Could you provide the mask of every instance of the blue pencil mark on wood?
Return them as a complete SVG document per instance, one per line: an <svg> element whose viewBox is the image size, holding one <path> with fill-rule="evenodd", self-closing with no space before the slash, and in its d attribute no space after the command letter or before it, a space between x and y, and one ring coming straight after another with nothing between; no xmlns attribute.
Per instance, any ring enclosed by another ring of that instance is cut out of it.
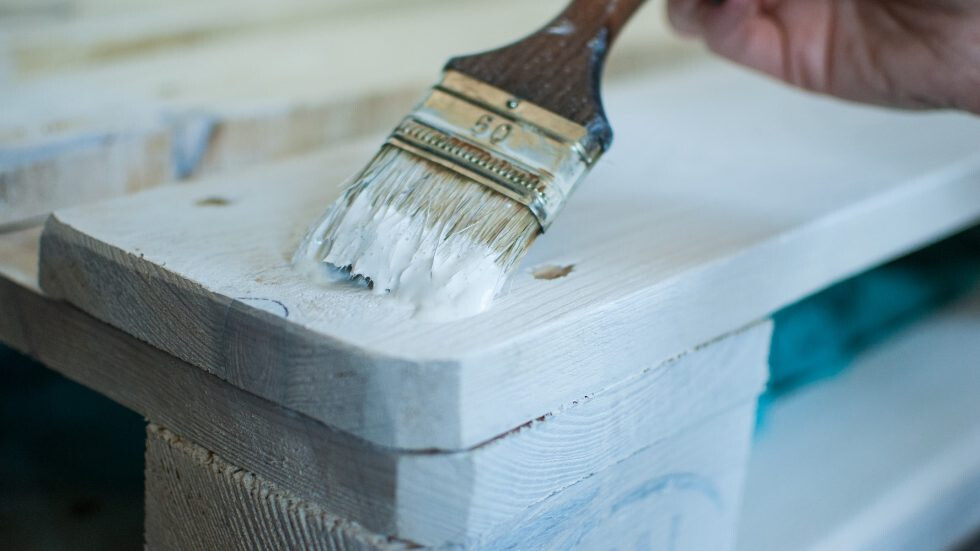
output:
<svg viewBox="0 0 980 551"><path fill-rule="evenodd" d="M577 548L593 530L628 507L647 500L653 496L677 492L691 493L703 497L718 510L723 509L723 500L717 487L710 479L694 473L676 472L653 478L624 493L603 511L589 510L601 496L598 490L592 491L540 516L529 518L528 522L499 539L492 542L487 548L504 550L521 549L565 548ZM683 516L675 512L669 526L670 532L665 536L670 545L676 545ZM564 491L574 491L574 486Z"/></svg>
<svg viewBox="0 0 980 551"><path fill-rule="evenodd" d="M255 306L265 311L276 314L277 312L273 311L277 306L281 311L281 316L285 318L289 318L289 310L287 306L279 300L259 297L235 297L235 299L247 303L251 303Z"/></svg>
<svg viewBox="0 0 980 551"><path fill-rule="evenodd" d="M171 118L172 144L172 160L174 167L174 176L179 179L184 179L193 176L203 159L209 147L217 125L217 119L213 115L198 113L191 113Z"/></svg>
<svg viewBox="0 0 980 551"><path fill-rule="evenodd" d="M692 492L704 496L719 510L723 509L723 501L714 483L710 480L700 475L693 473L672 473L649 480L626 494L616 501L610 509L613 514L632 504L643 500L654 494L659 494L671 491L679 491Z"/></svg>
<svg viewBox="0 0 980 551"><path fill-rule="evenodd" d="M56 158L65 154L82 150L105 147L112 143L126 137L121 135L114 135L109 132L95 132L86 134L55 137L49 137L44 143L33 143L29 145L21 145L0 147L0 167L10 169Z"/></svg>
<svg viewBox="0 0 980 551"><path fill-rule="evenodd" d="M557 537L576 533L575 542L568 547L575 547L587 533L594 529L602 520L588 514L588 506L598 498L598 491L592 491L586 495L570 501L562 506L551 510L493 543L488 549L510 550L515 549L541 549L548 548Z"/></svg>

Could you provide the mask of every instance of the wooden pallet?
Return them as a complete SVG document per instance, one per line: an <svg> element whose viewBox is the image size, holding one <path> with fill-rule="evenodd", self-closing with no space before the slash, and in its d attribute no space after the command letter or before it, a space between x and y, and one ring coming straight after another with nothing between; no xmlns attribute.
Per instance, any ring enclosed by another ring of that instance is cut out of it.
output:
<svg viewBox="0 0 980 551"><path fill-rule="evenodd" d="M764 377L766 324L739 331L788 303L844 277L959 229L980 219L980 124L952 114L898 114L814 98L715 62L691 62L611 82L606 100L619 142L528 258L507 293L489 313L450 325L413 320L408 309L352 288L319 288L294 272L287 261L306 227L336 194L338 184L370 155L382 136L313 156L210 177L195 187L174 186L55 214L46 225L40 262L45 295L38 290L37 230L0 235L0 338L134 409L178 436L154 428L149 439L151 544L235 543L235 532L221 531L223 519L262 519L254 538L281 537L294 522L315 526L310 542L331 542L333 527L366 541L503 546L531 541L560 548L614 541L612 530L639 548L677 536L679 549L708 545L690 538L716 537L710 548L731 547L736 507L693 509L706 521L678 536L672 518L685 499L647 501L649 488L688 488L660 477L685 468L711 475L729 505L739 496L753 400ZM312 71L322 59L313 54L253 76L254 59L267 52L337 51L355 30L404 30L403 20L347 14L341 22L312 22L298 32L242 23L248 38L218 28L205 44L164 47L115 59L55 64L18 84L10 97L29 107L67 85L110 83L119 95L101 96L43 125L7 125L0 160L22 172L3 173L4 197L30 197L34 215L78 198L89 182L102 181L86 199L154 185L163 180L287 156L373 129L421 71L403 63L384 79L345 82L334 73ZM855 512L879 530L850 541L892 541L934 498L886 519L878 502ZM175 480L186 472L216 504L235 495L252 504L216 517ZM494 7L461 5L424 24L470 21L479 9L492 21ZM462 40L496 40L497 28L461 28ZM937 464L970 464L973 448L966 443ZM536 279L534 267L573 267L562 279ZM613 514L617 504L636 493L641 513ZM954 518L967 527L972 516L941 511L922 527ZM167 531L167 523L190 518L201 521L186 533ZM832 519L823 524L830 535L856 533ZM195 77L167 88L177 66ZM383 52L363 62L389 63L391 52ZM434 39L426 56L445 58ZM237 60L216 76L215 62ZM785 502L749 511L786 510ZM655 518L649 530L636 518ZM24 210L5 220L24 221Z"/></svg>
<svg viewBox="0 0 980 551"><path fill-rule="evenodd" d="M285 434L275 448L264 441L271 425L241 447L203 441L209 431L160 424L330 512L380 533L427 545L483 543L498 528L555 492L613 467L664 437L659 422L686 428L718 412L698 405L749 402L760 381L722 382L725 372L712 360L715 382L690 365L673 381L663 363L847 275L962 228L980 217L980 160L975 151L980 124L962 115L893 113L817 99L712 61L613 85L607 99L621 142L576 195L565 214L535 247L507 293L485 314L446 324L413 319L410 308L352 287L320 287L292 268L289 259L305 228L334 197L341 181L372 154L376 142L224 177L193 187L169 188L54 214L43 231L40 279L44 290L200 369L285 411L293 411L336 432L315 446ZM542 280L532 274L540 265L575 266L565 277ZM263 449L294 450L270 460L255 455ZM688 380L699 395L683 394ZM779 119L771 117L772 104L780 104ZM717 102L717 90L726 90L726 102Z"/></svg>

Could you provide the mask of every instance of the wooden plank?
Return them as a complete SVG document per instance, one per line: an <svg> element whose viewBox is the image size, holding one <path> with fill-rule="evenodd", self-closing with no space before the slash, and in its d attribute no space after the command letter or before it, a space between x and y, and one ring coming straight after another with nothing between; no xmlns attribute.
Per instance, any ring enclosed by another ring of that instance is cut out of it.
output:
<svg viewBox="0 0 980 551"><path fill-rule="evenodd" d="M439 69L450 55L492 47L530 30L552 15L562 1L530 2L506 0L491 4L467 2L444 5L425 3L378 13L363 8L345 16L250 33L230 33L209 43L89 65L18 82L0 90L0 191L0 226L19 222L65 206L217 170L282 158L363 134L390 129L437 77ZM625 35L611 62L611 74L656 65L690 50L669 39L659 11L649 10ZM390 44L411 44L406 48L391 48Z"/></svg>
<svg viewBox="0 0 980 551"><path fill-rule="evenodd" d="M17 231L0 234L0 277L4 278L24 287L38 294L41 292L38 283L38 249L41 232L41 227L37 226Z"/></svg>
<svg viewBox="0 0 980 551"><path fill-rule="evenodd" d="M646 447L680 433L698 430L692 426L711 416L754 402L765 383L770 325L761 324L725 338L656 368L580 397L576 401L463 454L457 452L432 456L414 453L400 460L398 484L400 531L406 538L426 543L443 539L457 542L484 534L559 490L605 469ZM713 447L703 442L704 451L685 450L692 455L708 452ZM458 527L466 523L465 535Z"/></svg>
<svg viewBox="0 0 980 551"><path fill-rule="evenodd" d="M112 197L159 185L173 178L170 131L163 126L155 125L116 136L101 130L74 135L63 133L48 140L38 147L18 145L6 146L0 142L0 228L4 229L38 223L53 209Z"/></svg>
<svg viewBox="0 0 980 551"><path fill-rule="evenodd" d="M230 34L298 24L328 17L342 17L352 12L369 11L378 14L382 7L387 10L416 9L421 2L393 2L389 0L281 0L213 1L205 3L181 0L164 3L147 1L104 2L77 0L31 0L29 5L6 5L0 8L0 18L20 17L19 25L0 25L13 79L20 79L76 66L129 57L185 46L198 45Z"/></svg>
<svg viewBox="0 0 980 551"><path fill-rule="evenodd" d="M540 549L555 550L578 549L691 550L733 550L744 477L742 466L748 459L755 416L755 402L749 402L705 420L698 425L642 450L635 455L570 487L523 513L516 522L504 525L483 540L487 549Z"/></svg>
<svg viewBox="0 0 980 551"><path fill-rule="evenodd" d="M752 453L738 548L752 551L840 549L938 550L955 548L980 528L980 405L980 341L980 287L970 297L906 329L901 334L866 352L846 371L832 379L814 384L773 404L766 415Z"/></svg>
<svg viewBox="0 0 980 551"><path fill-rule="evenodd" d="M197 549L311 549L335 551L390 551L417 548L414 544L398 541L369 531L354 523L325 511L317 505L293 496L259 476L228 463L214 453L185 440L152 423L147 429L145 496L145 547L150 550Z"/></svg>
<svg viewBox="0 0 980 551"><path fill-rule="evenodd" d="M465 28L442 28L439 33L449 49L456 43L466 48L464 30L470 33L493 33L498 37L493 46L512 40L555 15L565 5L562 0L540 0L532 5L508 0L497 2L496 16L472 1L428 0L397 1L391 0L250 0L244 1L218 0L205 4L185 0L163 4L156 2L87 2L67 0L49 0L47 5L33 0L29 6L0 8L0 53L5 54L11 81L35 79L55 72L88 67L183 49L196 48L216 42L287 32L303 32L312 26L344 21L360 26L365 18L379 20L398 18L407 28L425 26L425 19L456 10L470 11L471 16ZM646 9L631 26L643 29L629 32L617 47L637 52L641 44L662 42L667 34L662 11L654 7ZM368 34L355 43L364 51L386 45L371 43L384 35ZM435 38L418 35L411 38L412 45ZM455 54L467 51L457 48Z"/></svg>
<svg viewBox="0 0 980 551"><path fill-rule="evenodd" d="M733 547L739 500L755 412L754 401L732 411L719 413L693 427L642 450L631 457L561 491L536 504L511 521L498 526L482 540L467 542L468 549L503 549L518 548L542 550L611 548L695 550L708 549L723 551ZM224 461L221 457L164 429L150 425L147 443L147 543L149 549L231 548L324 549L403 549L405 544L369 532L287 492L258 475Z"/></svg>
<svg viewBox="0 0 980 551"><path fill-rule="evenodd" d="M307 227L336 195L339 184L366 159L371 149L311 159L245 175L219 179L193 189L167 189L56 214L49 221L42 240L41 281L45 290L246 390L381 445L417 449L465 449L766 314L836 280L961 228L980 217L980 120L949 113L900 113L846 104L805 94L717 62L706 62L611 86L606 101L620 140L546 236L537 243L505 294L488 313L448 324L412 319L409 306L353 288L317 286L288 261ZM575 265L568 277L536 280L530 268L542 265ZM221 208L195 206L211 195L228 199Z"/></svg>
<svg viewBox="0 0 980 551"><path fill-rule="evenodd" d="M378 531L428 543L473 539L554 493L720 411L754 400L765 378L770 325L761 324L715 342L604 389L596 389L502 436L461 453L411 452L375 447L302 415L245 392L99 321L64 303L41 296L29 288L0 277L0 338L57 370L197 442L287 490Z"/></svg>

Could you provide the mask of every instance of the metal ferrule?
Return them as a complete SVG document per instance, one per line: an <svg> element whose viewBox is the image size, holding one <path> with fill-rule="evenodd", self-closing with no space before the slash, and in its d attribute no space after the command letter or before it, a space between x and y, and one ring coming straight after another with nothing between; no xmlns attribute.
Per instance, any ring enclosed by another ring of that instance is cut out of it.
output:
<svg viewBox="0 0 980 551"><path fill-rule="evenodd" d="M443 79L413 112L406 117L390 135L388 143L443 166L484 185L528 207L544 230L550 225L575 187L602 153L601 147L589 137L586 128L531 103L517 99L506 92L454 71L447 71Z"/></svg>

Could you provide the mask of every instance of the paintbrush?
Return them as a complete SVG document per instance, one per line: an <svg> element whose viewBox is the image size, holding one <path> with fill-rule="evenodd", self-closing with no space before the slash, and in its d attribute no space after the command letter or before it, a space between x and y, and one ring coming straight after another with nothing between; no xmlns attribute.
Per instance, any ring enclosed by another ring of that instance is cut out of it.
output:
<svg viewBox="0 0 980 551"><path fill-rule="evenodd" d="M574 189L612 142L612 131L603 110L599 92L602 70L610 45L644 0L574 0L559 16L537 32L513 44L484 53L453 58L446 64L442 79L413 111L399 123L373 159L358 173L301 244L295 260L340 269L345 276L367 283L376 292L393 294L414 304L419 312L438 318L463 317L486 309L540 232L548 229Z"/></svg>

